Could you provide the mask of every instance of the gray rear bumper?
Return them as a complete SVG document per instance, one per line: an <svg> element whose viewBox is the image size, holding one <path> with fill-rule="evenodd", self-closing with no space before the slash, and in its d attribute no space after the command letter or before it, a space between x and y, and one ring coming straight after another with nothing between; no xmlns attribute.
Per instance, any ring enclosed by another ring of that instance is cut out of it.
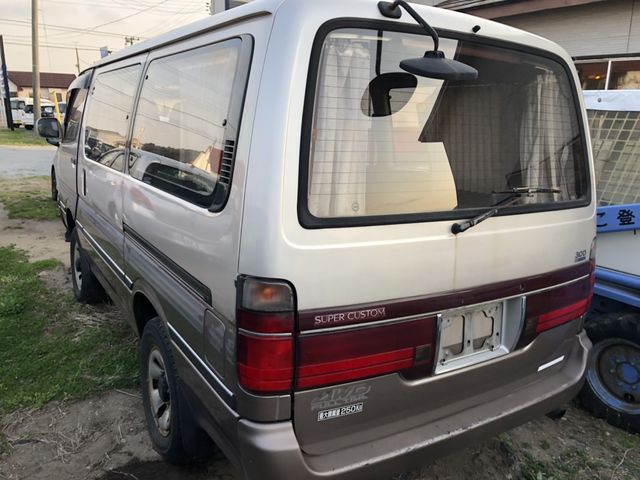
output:
<svg viewBox="0 0 640 480"><path fill-rule="evenodd" d="M459 412L452 416L364 444L354 446L324 455L307 455L300 448L291 421L266 424L240 420L238 424L238 437L244 474L247 479L281 479L285 478L306 479L363 479L386 478L394 474L425 464L434 459L507 430L551 411L572 399L581 387L591 344L584 331L577 335L569 356L561 367L546 375L539 381L530 383L516 390L509 384L493 400Z"/></svg>

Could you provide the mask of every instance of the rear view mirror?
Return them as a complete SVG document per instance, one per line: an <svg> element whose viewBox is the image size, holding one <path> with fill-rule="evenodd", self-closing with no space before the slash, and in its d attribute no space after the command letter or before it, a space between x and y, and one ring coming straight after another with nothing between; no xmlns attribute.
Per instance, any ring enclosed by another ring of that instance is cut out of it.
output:
<svg viewBox="0 0 640 480"><path fill-rule="evenodd" d="M415 76L408 73L400 72L390 72L378 75L369 83L368 87L363 96L361 106L363 113L372 117L381 117L391 115L402 109L408 103L412 96L417 85L417 80Z"/></svg>
<svg viewBox="0 0 640 480"><path fill-rule="evenodd" d="M474 68L461 62L451 59L446 59L442 51L427 51L423 57L402 60L399 67L408 72L419 76L450 81L455 81L472 80L478 78L478 71Z"/></svg>
<svg viewBox="0 0 640 480"><path fill-rule="evenodd" d="M37 130L39 135L44 138L49 143L53 145L58 146L60 142L61 138L61 126L59 122L56 118L52 117L47 117L45 118L40 118L37 123Z"/></svg>
<svg viewBox="0 0 640 480"><path fill-rule="evenodd" d="M378 3L379 12L385 17L397 19L401 18L402 13L400 7L403 7L432 38L434 43L434 50L426 51L423 57L417 58L405 59L400 62L400 67L407 72L420 76L448 81L453 81L472 80L478 78L478 71L474 68L461 62L451 59L447 59L442 51L439 50L439 37L436 31L404 0L395 0L394 2L384 1Z"/></svg>

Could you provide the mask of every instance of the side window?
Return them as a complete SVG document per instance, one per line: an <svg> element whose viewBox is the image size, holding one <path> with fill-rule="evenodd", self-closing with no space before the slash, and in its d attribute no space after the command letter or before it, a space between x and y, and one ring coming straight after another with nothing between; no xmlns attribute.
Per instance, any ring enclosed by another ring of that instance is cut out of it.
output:
<svg viewBox="0 0 640 480"><path fill-rule="evenodd" d="M123 163L121 154L124 152L132 106L140 75L140 64L99 74L95 80L88 103L88 108L85 128L84 151L87 158L115 169L122 171Z"/></svg>
<svg viewBox="0 0 640 480"><path fill-rule="evenodd" d="M65 117L64 133L63 142L72 142L77 140L79 132L87 93L87 89L74 89L69 91L68 96L67 103L70 107L68 113Z"/></svg>
<svg viewBox="0 0 640 480"><path fill-rule="evenodd" d="M237 69L243 40L237 38L155 60L150 63L143 85L134 124L129 162L130 174L137 179L180 198L205 208L212 206L230 180L231 166L224 163L230 149L232 156L235 137L229 142L226 137L233 134L227 131Z"/></svg>

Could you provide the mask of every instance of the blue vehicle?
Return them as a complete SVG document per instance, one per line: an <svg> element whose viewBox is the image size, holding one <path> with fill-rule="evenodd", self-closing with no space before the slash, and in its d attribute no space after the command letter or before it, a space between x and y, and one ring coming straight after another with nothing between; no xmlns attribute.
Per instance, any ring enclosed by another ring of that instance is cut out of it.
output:
<svg viewBox="0 0 640 480"><path fill-rule="evenodd" d="M585 325L588 334L594 345L591 353L585 385L579 395L583 405L598 417L606 419L609 423L632 432L640 432L640 231L640 131L640 90L613 91L585 91L585 100L589 118L596 173L596 186L598 196L596 278L593 303Z"/></svg>

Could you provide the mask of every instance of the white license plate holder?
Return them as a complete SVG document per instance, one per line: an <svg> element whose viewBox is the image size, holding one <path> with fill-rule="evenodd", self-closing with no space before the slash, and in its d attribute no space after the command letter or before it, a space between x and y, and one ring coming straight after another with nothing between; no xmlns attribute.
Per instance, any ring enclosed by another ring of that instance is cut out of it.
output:
<svg viewBox="0 0 640 480"><path fill-rule="evenodd" d="M476 364L506 354L509 350L505 347L503 338L505 302L493 302L454 310L438 315L438 345L436 355L436 374L442 373Z"/></svg>

